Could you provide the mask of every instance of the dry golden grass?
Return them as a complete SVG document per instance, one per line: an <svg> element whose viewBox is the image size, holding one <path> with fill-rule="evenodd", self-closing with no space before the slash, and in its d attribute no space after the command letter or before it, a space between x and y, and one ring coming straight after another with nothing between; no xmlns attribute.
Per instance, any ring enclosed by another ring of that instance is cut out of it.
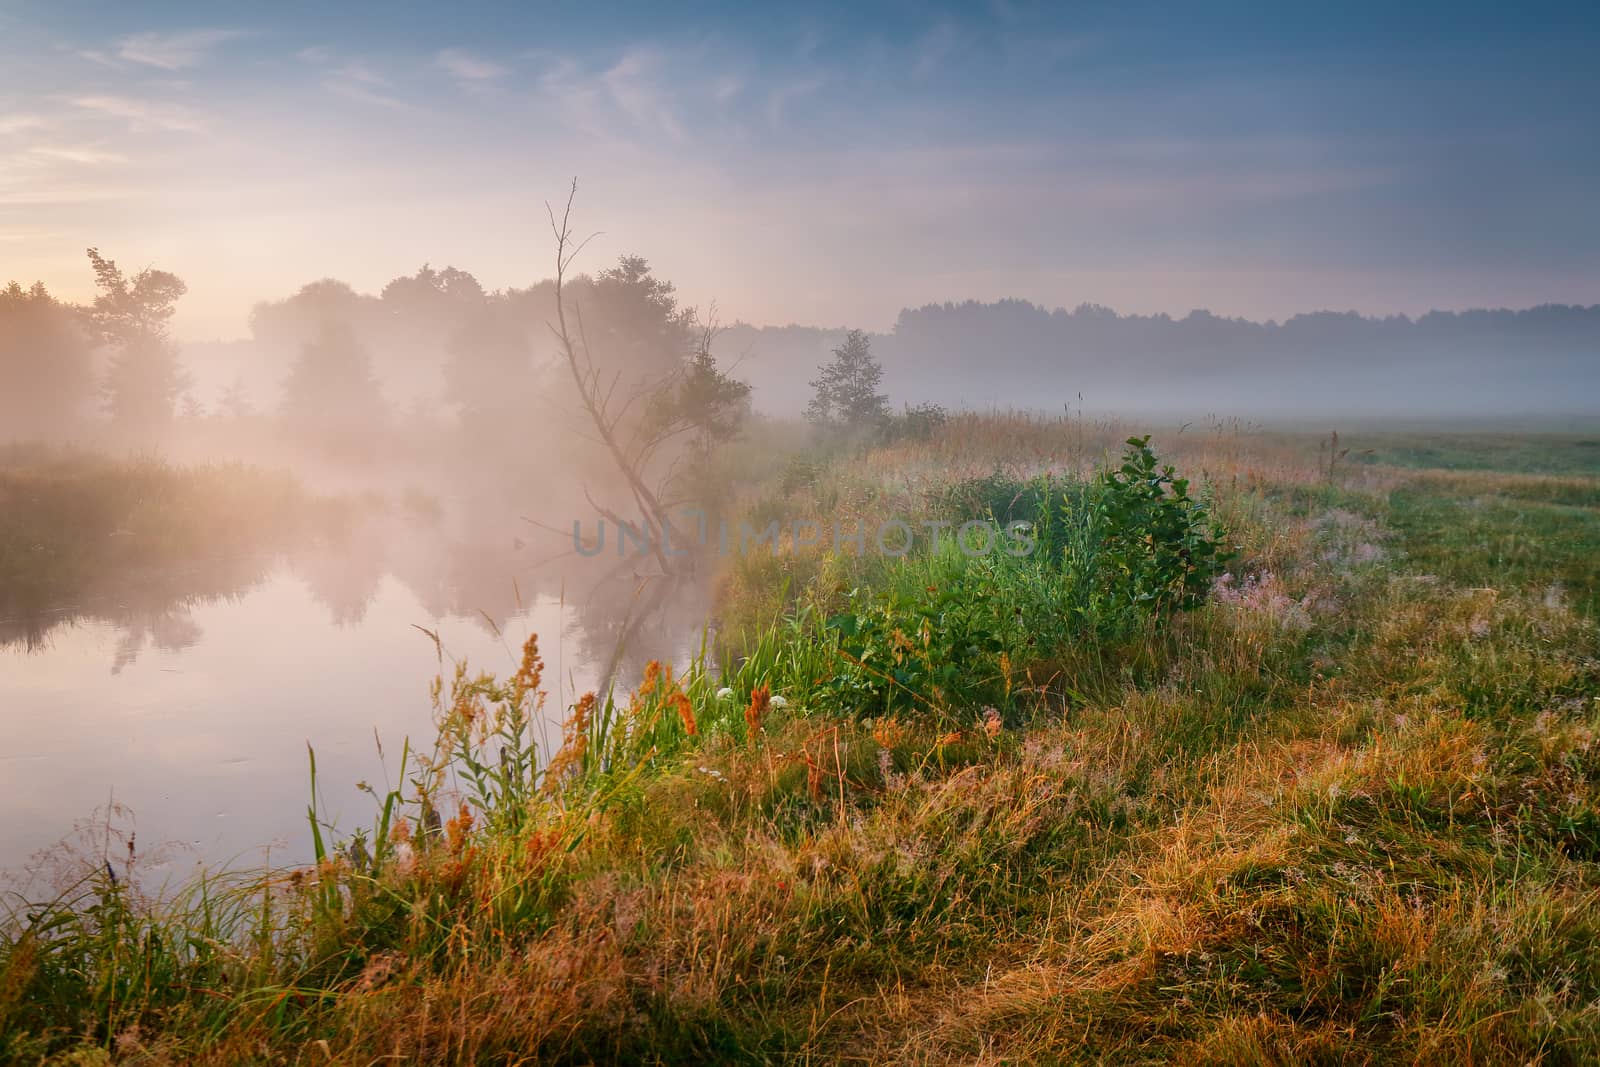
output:
<svg viewBox="0 0 1600 1067"><path fill-rule="evenodd" d="M454 835L374 885L333 864L347 901L324 911L302 902L297 957L230 974L200 996L165 999L88 1042L128 1063L564 1062L1446 1064L1593 1062L1600 1051L1600 639L1593 619L1534 582L1506 582L1491 568L1459 580L1413 573L1388 509L1389 492L1435 476L1367 466L1327 477L1314 440L1221 427L1172 435L1169 456L1209 472L1217 506L1242 545L1237 575L1204 606L1109 648L1068 647L1013 665L1022 716L995 730L975 710L966 728L899 715L868 722L809 710L803 684L749 674L737 700L655 664L624 717L659 753L645 771L613 773L600 800L564 787L534 801L518 830L496 836L457 814ZM1126 430L1005 416L954 419L943 437L844 460L786 498L819 514L875 515L919 505L922 485L1011 462L1018 476L1083 462ZM0 1018L32 1023L47 960L28 939L14 939L4 959ZM1536 475L1445 476L1450 493L1546 491ZM821 554L787 572L817 587L848 578ZM80 1054L87 1048L58 1033L24 1048ZM729 576L733 593L771 571Z"/></svg>

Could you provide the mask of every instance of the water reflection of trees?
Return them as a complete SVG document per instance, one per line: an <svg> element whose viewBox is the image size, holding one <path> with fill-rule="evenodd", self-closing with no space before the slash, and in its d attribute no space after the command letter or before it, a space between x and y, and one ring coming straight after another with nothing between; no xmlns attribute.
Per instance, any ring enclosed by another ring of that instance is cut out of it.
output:
<svg viewBox="0 0 1600 1067"><path fill-rule="evenodd" d="M189 611L204 604L239 599L264 583L273 571L274 559L268 555L254 554L192 561L181 566L85 575L54 602L45 603L0 593L0 648L20 645L30 652L48 649L53 632L85 623L105 623L121 631L114 666L118 670L132 662L143 648L153 646L170 652L190 647L202 636Z"/></svg>
<svg viewBox="0 0 1600 1067"><path fill-rule="evenodd" d="M391 513L360 523L341 536L288 547L277 553L192 561L184 566L117 574L91 575L57 604L24 604L0 599L0 648L19 646L30 652L46 650L56 632L84 624L104 625L118 631L110 669L119 673L150 648L175 653L194 646L205 635L195 612L213 604L242 600L285 573L302 583L333 626L359 625L366 620L386 577L395 580L415 598L428 619L405 619L406 623L453 617L471 620L492 633L505 631L537 602L560 600L565 607L566 633L541 633L547 651L562 640L597 677L626 685L638 678L649 658L675 658L698 643L706 608L705 592L692 579L651 574L647 559L577 556L553 534L539 532L510 510L492 514L468 511L450 523ZM263 642L270 648L271 633L264 623Z"/></svg>
<svg viewBox="0 0 1600 1067"><path fill-rule="evenodd" d="M312 597L329 612L330 620L336 627L354 626L363 622L389 569L386 560L386 540L381 532L367 524L339 539L316 543L293 552L288 559L289 570L307 586Z"/></svg>

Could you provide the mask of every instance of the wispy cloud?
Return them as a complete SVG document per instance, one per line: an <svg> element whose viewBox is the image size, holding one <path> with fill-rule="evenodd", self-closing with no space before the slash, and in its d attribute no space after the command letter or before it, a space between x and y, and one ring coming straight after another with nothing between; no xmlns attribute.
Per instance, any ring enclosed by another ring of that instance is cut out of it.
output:
<svg viewBox="0 0 1600 1067"><path fill-rule="evenodd" d="M394 93L391 80L360 58L351 58L330 66L339 59L333 49L320 45L302 49L296 53L297 58L311 65L325 68L321 84L328 92L362 103L402 111L410 106Z"/></svg>
<svg viewBox="0 0 1600 1067"><path fill-rule="evenodd" d="M219 45L243 36L242 31L225 29L206 29L174 33L145 32L128 36L119 42L117 54L123 60L175 71L194 66L205 60L210 52Z"/></svg>
<svg viewBox="0 0 1600 1067"><path fill-rule="evenodd" d="M395 110L404 110L409 106L397 97L371 89L359 83L335 79L330 79L324 82L324 87L329 91L354 101Z"/></svg>
<svg viewBox="0 0 1600 1067"><path fill-rule="evenodd" d="M71 98L70 103L77 108L107 116L126 120L131 130L196 133L205 130L205 123L200 116L188 109L131 97L110 95L86 95Z"/></svg>
<svg viewBox="0 0 1600 1067"><path fill-rule="evenodd" d="M102 66L120 68L124 65L107 52L97 49L79 49L72 52L79 57Z"/></svg>
<svg viewBox="0 0 1600 1067"><path fill-rule="evenodd" d="M49 162L60 162L85 165L100 165L126 162L128 158L120 153L91 146L75 145L39 145L29 149L28 154L37 159Z"/></svg>
<svg viewBox="0 0 1600 1067"><path fill-rule="evenodd" d="M663 132L676 139L683 139L685 135L681 124L674 113L667 92L655 81L654 74L661 64L662 57L656 49L640 47L627 50L619 61L600 77L616 105L638 124Z"/></svg>
<svg viewBox="0 0 1600 1067"><path fill-rule="evenodd" d="M537 50L527 52L527 58L544 62L546 66L537 78L540 91L555 105L550 112L571 128L596 137L607 135L601 92L574 59Z"/></svg>
<svg viewBox="0 0 1600 1067"><path fill-rule="evenodd" d="M387 86L391 83L386 77L361 60L354 59L346 62L333 71L333 76L345 80L373 86Z"/></svg>
<svg viewBox="0 0 1600 1067"><path fill-rule="evenodd" d="M28 114L15 114L11 115L0 115L0 136L8 135L46 128L50 124L43 116Z"/></svg>
<svg viewBox="0 0 1600 1067"><path fill-rule="evenodd" d="M435 64L460 82L476 83L501 79L510 72L505 66L456 48L447 48L439 52L435 58Z"/></svg>

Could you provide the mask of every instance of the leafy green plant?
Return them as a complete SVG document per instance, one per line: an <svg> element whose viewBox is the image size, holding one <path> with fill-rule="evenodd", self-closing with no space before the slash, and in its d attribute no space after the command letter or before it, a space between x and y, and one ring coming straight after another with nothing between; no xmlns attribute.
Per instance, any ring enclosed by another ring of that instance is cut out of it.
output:
<svg viewBox="0 0 1600 1067"><path fill-rule="evenodd" d="M887 569L877 593L851 593L849 608L827 622L837 641L840 666L826 688L837 708L863 715L916 712L970 716L978 707L1006 707L1013 695L1012 665L1051 657L1074 645L1112 642L1142 631L1148 621L1199 605L1231 556L1204 502L1189 496L1189 482L1158 462L1146 437L1130 439L1123 463L1088 482L1043 477L1020 483L997 474L953 485L932 502L937 509L958 519L979 516L1009 533L994 551L970 556L948 540L942 548Z"/></svg>
<svg viewBox="0 0 1600 1067"><path fill-rule="evenodd" d="M1222 574L1232 554L1224 545L1225 533L1210 516L1206 504L1189 496L1189 479L1176 476L1173 466L1159 464L1146 436L1127 438L1127 449L1120 467L1097 474L1089 504L1093 523L1100 537L1096 579L1114 599L1159 610L1192 608L1203 601L1214 580Z"/></svg>
<svg viewBox="0 0 1600 1067"><path fill-rule="evenodd" d="M1009 607L1002 589L978 580L979 568L963 568L952 560L943 581L906 593L875 594L858 590L850 596L852 610L830 618L827 627L836 634L842 668L825 687L829 697L841 707L865 716L902 711L941 711L952 706L969 707L1000 699L1004 671L999 666L1008 646L1005 621Z"/></svg>

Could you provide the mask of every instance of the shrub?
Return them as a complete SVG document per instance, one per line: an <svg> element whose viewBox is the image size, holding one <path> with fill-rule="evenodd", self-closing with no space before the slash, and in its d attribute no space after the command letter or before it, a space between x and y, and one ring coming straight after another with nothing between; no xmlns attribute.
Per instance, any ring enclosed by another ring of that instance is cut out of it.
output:
<svg viewBox="0 0 1600 1067"><path fill-rule="evenodd" d="M1122 464L1087 483L1041 479L1023 484L993 476L956 485L940 503L960 517L983 516L1004 531L1030 508L1034 520L1019 536L1003 535L987 554L969 555L948 539L939 548L889 568L877 592L853 592L848 610L829 619L842 665L826 688L838 708L858 714L971 712L984 705L1005 706L1012 700L1012 666L1055 656L1075 644L1114 642L1201 602L1231 556L1205 504L1188 496L1188 481L1158 463L1145 438L1131 438Z"/></svg>
<svg viewBox="0 0 1600 1067"><path fill-rule="evenodd" d="M890 443L906 440L923 441L931 439L948 421L948 413L944 407L935 403L905 406L900 414L890 416L884 427L884 439Z"/></svg>
<svg viewBox="0 0 1600 1067"><path fill-rule="evenodd" d="M1189 479L1176 477L1172 465L1159 465L1146 436L1128 438L1124 460L1118 468L1097 474L1090 506L1099 534L1098 578L1114 597L1157 609L1186 609L1198 605L1233 554L1223 546L1224 532L1212 520L1204 503L1188 497Z"/></svg>

